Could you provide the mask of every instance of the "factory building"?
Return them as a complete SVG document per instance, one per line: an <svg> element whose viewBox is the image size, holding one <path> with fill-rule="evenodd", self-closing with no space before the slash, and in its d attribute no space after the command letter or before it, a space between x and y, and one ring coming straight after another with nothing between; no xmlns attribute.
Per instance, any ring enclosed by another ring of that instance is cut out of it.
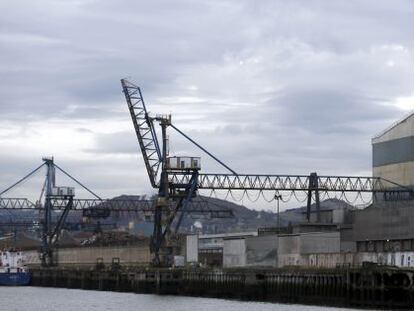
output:
<svg viewBox="0 0 414 311"><path fill-rule="evenodd" d="M381 198L376 197L373 205L363 210L355 211L353 219L353 233L360 261L365 261L402 266L414 266L414 200L394 201L385 201ZM373 176L380 177L395 183L396 184L386 183L386 187L395 188L399 185L411 188L414 186L414 113L411 113L372 139L373 163Z"/></svg>
<svg viewBox="0 0 414 311"><path fill-rule="evenodd" d="M305 232L293 234L269 235L263 235L251 237L244 237L225 239L223 250L223 267L227 268L246 267L257 267L280 268L288 266L334 267L338 265L354 264L354 253L348 252L341 252L341 238L340 231L333 231L331 232Z"/></svg>
<svg viewBox="0 0 414 311"><path fill-rule="evenodd" d="M198 236L198 258L200 263L205 266L214 266L219 267L223 266L224 257L223 256L225 245L228 253L230 251L234 253L226 256L228 262L230 255L233 259L232 260L236 262L236 266L238 261L243 261L240 256L242 249L239 248L239 253L234 254L235 250L230 248L231 241L236 241L243 240L246 238L255 236L258 234L257 231L252 232L229 233L217 234L206 234Z"/></svg>
<svg viewBox="0 0 414 311"><path fill-rule="evenodd" d="M373 176L383 178L404 186L414 186L414 113L412 113L394 124L372 139L373 157ZM389 186L392 187L391 183Z"/></svg>

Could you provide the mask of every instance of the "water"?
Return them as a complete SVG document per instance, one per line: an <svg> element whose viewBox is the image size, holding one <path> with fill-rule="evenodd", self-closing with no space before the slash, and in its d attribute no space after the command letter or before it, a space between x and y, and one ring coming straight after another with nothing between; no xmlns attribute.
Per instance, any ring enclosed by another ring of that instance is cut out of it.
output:
<svg viewBox="0 0 414 311"><path fill-rule="evenodd" d="M168 296L145 295L141 294L108 292L65 289L32 287L0 287L0 311L7 311L107 311L136 311L138 310L149 311L253 311L257 310L264 311L313 311L322 310L326 311L353 310L348 309L277 304L250 302L245 302L217 299Z"/></svg>

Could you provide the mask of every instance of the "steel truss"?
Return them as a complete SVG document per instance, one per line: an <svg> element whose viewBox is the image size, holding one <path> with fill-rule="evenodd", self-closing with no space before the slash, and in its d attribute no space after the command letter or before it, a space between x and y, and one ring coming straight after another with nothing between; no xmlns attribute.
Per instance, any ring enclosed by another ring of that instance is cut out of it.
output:
<svg viewBox="0 0 414 311"><path fill-rule="evenodd" d="M107 210L110 212L138 212L153 213L155 209L153 200L127 199L74 199L70 210L81 210L88 214L88 211L103 211ZM233 217L232 211L223 207L209 204L207 201L199 200L193 200L187 204L186 212L197 214L210 214L212 217L223 218ZM0 198L0 210L4 209L13 210L44 210L43 206L34 204L30 200L22 198ZM68 199L58 198L51 198L52 210L63 210L66 208ZM168 210L176 206L175 202L171 201Z"/></svg>
<svg viewBox="0 0 414 311"><path fill-rule="evenodd" d="M149 118L140 88L132 83L122 78L121 82L123 90L128 106L140 147L150 180L152 186L156 188L157 182L157 176L162 161L162 157L155 130L153 124L153 120Z"/></svg>
<svg viewBox="0 0 414 311"><path fill-rule="evenodd" d="M343 176L318 176L315 172L309 175L264 175L242 174L199 174L197 188L208 190L225 190L230 191L234 190L251 191L273 191L277 194L284 191L293 192L303 192L307 193L307 211L306 216L308 221L310 221L312 198L314 193L317 216L317 222L320 222L320 193L337 192L344 194L345 193L353 192L359 195L362 193L370 193L376 198L381 194L383 201L391 201L414 200L414 190L397 184L393 182L379 177ZM177 171L173 171L168 173L168 180L172 189L176 188L181 189L191 181L192 176L190 172Z"/></svg>
<svg viewBox="0 0 414 311"><path fill-rule="evenodd" d="M199 174L197 189L222 190L234 190L285 191L301 191L316 190L310 186L311 175L276 175L236 174ZM392 182L378 177L326 176L317 176L318 186L317 190L321 191L338 192L399 192L412 192L412 190L401 186ZM169 172L168 176L171 187L180 187L187 184L191 178L191 173L183 172ZM400 189L391 190L390 185Z"/></svg>
<svg viewBox="0 0 414 311"><path fill-rule="evenodd" d="M29 209L31 210L36 209L40 209L40 207L29 200L25 198L4 198L0 197L0 209L18 209L20 210L25 209Z"/></svg>

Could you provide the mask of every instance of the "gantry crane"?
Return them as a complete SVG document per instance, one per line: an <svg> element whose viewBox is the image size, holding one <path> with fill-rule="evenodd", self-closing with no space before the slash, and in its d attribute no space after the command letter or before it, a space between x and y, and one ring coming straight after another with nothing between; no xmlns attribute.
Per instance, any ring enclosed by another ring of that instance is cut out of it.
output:
<svg viewBox="0 0 414 311"><path fill-rule="evenodd" d="M103 218L108 217L111 212L140 212L151 215L154 213L154 204L153 200L127 198L103 199L83 184L68 173L55 163L53 157L44 157L41 165L0 193L0 210L38 210L42 213L42 217L40 225L42 229L42 245L40 251L40 257L43 266L53 266L58 264L55 250L58 246L59 238L68 215L71 210L81 210L86 217ZM27 198L11 198L3 197L3 195L29 178L39 171L42 167L46 167L46 175L41 192L40 197L35 204ZM225 218L232 217L232 211L220 206L211 205L206 200L200 200L192 203L189 207L190 211L197 214L204 214L208 213L214 217ZM91 194L94 198L84 199L75 199L75 189L72 187L62 187L56 185L56 169L71 179L77 184ZM24 221L19 220L18 222L8 221L5 224L9 226L30 226L31 222L26 220ZM55 222L52 221L52 211L60 211Z"/></svg>
<svg viewBox="0 0 414 311"><path fill-rule="evenodd" d="M40 255L41 261L43 266L52 266L57 264L56 256L54 251L58 244L59 238L67 217L70 210L78 209L87 210L95 208L103 209L101 208L109 203L103 200L93 192L54 163L53 157L46 157L41 160L43 160L43 164L0 193L0 209L15 210L38 210L42 212L41 227L42 229ZM41 192L40 197L35 204L26 198L5 198L3 195L29 178L39 171L42 167L46 167L46 175ZM56 185L56 171L57 169L66 175L80 185L95 197L94 199L74 199L75 191L74 187L62 187ZM58 215L56 223L52 222L52 211L62 211ZM15 224L22 225L26 225L31 223L19 222ZM133 201L126 204L134 205ZM13 225L11 221L9 225Z"/></svg>
<svg viewBox="0 0 414 311"><path fill-rule="evenodd" d="M166 237L175 218L178 217L176 228L180 225L181 219L186 212L189 204L199 189L221 190L266 191L273 191L277 193L280 191L307 192L307 220L310 221L311 205L314 197L317 214L317 221L320 221L320 192L338 192L343 194L348 192L365 193L372 193L374 197L380 195L386 200L393 200L414 199L414 194L413 190L388 180L377 177L347 176L318 176L315 172L308 175L284 175L242 174L237 173L175 126L172 122L171 116L149 116L140 87L125 79L121 79L122 88L132 120L151 185L159 190L154 215L154 229L151 241L154 265L160 265L165 263L165 254L160 252L165 249ZM200 173L200 158L192 157L168 157L167 148L167 128L172 128L219 163L231 173L207 174ZM162 144L159 143L155 126L157 122L161 128ZM171 201L176 203L171 209Z"/></svg>

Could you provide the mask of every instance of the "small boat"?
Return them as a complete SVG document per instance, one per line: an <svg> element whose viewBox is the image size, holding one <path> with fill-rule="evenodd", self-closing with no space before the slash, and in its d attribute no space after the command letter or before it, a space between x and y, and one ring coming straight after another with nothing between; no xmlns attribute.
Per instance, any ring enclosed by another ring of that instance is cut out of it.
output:
<svg viewBox="0 0 414 311"><path fill-rule="evenodd" d="M18 286L29 285L31 278L29 273L24 265L23 255L21 251L12 249L5 251L0 251L0 286Z"/></svg>

